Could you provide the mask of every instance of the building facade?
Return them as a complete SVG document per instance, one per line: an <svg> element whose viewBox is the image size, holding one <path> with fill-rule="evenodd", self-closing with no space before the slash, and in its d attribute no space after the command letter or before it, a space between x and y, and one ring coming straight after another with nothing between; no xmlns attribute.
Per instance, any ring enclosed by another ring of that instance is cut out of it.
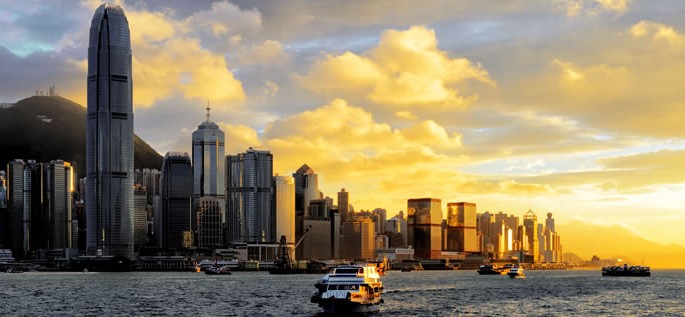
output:
<svg viewBox="0 0 685 317"><path fill-rule="evenodd" d="M476 216L476 204L465 202L453 202L447 204L447 214L446 243L445 250L452 251L473 253L479 251L477 235Z"/></svg>
<svg viewBox="0 0 685 317"><path fill-rule="evenodd" d="M133 217L134 147L132 99L132 59L128 21L121 6L110 4L104 4L96 9L91 23L88 53L86 162L87 192L85 205L87 217L87 251L93 255L99 250L106 255L117 255L133 258L134 250Z"/></svg>
<svg viewBox="0 0 685 317"><path fill-rule="evenodd" d="M374 223L369 218L359 218L352 221L343 222L343 231L344 233L342 247L342 252L341 256L346 259L363 259L367 260L375 258L375 242Z"/></svg>
<svg viewBox="0 0 685 317"><path fill-rule="evenodd" d="M215 197L208 196L206 197L201 197L199 200L197 216L197 247L201 249L217 249L225 246L224 242L225 226L226 222L225 217L225 200Z"/></svg>
<svg viewBox="0 0 685 317"><path fill-rule="evenodd" d="M528 262L536 263L540 262L540 258L538 234L537 217L532 210L528 210L523 217L523 226L525 230L525 235L527 239L526 243L524 245L526 252Z"/></svg>
<svg viewBox="0 0 685 317"><path fill-rule="evenodd" d="M199 125L192 135L192 151L193 173L193 195L196 200L202 197L210 196L222 199L225 197L224 142L224 133L215 122L210 121L209 106L207 108L207 119Z"/></svg>
<svg viewBox="0 0 685 317"><path fill-rule="evenodd" d="M185 232L192 232L192 227L196 214L192 207L193 184L192 173L192 166L188 153L170 152L165 155L161 173L161 193L159 205L159 210L155 216L157 244L160 249L179 249L184 247L183 243Z"/></svg>
<svg viewBox="0 0 685 317"><path fill-rule="evenodd" d="M285 236L287 243L294 245L296 243L295 238L295 189L294 178L290 176L277 176L279 175L273 177L273 187L274 193L273 198L274 202L273 206L276 216L276 237L280 240L280 236Z"/></svg>
<svg viewBox="0 0 685 317"><path fill-rule="evenodd" d="M441 255L442 243L442 228L441 230L442 217L441 200L433 198L421 198L417 199L409 199L407 209L408 243L414 247L416 259L439 259Z"/></svg>
<svg viewBox="0 0 685 317"><path fill-rule="evenodd" d="M346 191L343 187L340 192L339 191L337 195L338 201L337 200L338 206L338 210L340 214L341 222L343 223L347 220L349 212L349 192Z"/></svg>
<svg viewBox="0 0 685 317"><path fill-rule="evenodd" d="M226 156L227 188L227 236L230 242L265 243L277 243L276 230L276 220L275 211L272 207L272 201L273 155L267 151L261 151L250 148L246 152L235 155Z"/></svg>

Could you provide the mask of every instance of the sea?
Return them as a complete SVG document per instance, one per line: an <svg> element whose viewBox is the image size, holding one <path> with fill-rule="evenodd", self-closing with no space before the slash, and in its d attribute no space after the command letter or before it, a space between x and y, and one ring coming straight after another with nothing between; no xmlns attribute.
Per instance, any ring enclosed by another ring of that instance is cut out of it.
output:
<svg viewBox="0 0 685 317"><path fill-rule="evenodd" d="M318 316L318 305L310 303L310 297L315 289L314 285L321 275L271 275L266 272L235 272L231 275L206 275L202 273L179 272L73 273L38 272L16 274L0 273L0 316L261 316ZM379 316L685 316L685 270L652 270L652 277L602 277L599 270L569 270L565 271L526 271L526 279L512 279L506 276L480 276L474 271L439 271L387 272L382 278L385 290Z"/></svg>

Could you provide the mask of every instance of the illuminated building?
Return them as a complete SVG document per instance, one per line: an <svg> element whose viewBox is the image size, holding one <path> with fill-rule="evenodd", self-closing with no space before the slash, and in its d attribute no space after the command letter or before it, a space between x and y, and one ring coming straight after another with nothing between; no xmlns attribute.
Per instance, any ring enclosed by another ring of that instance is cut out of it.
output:
<svg viewBox="0 0 685 317"><path fill-rule="evenodd" d="M421 198L419 199L409 199L407 211L408 237L408 242L415 250L415 256L419 259L439 259L441 255L442 237L441 223L442 219L441 200L432 198Z"/></svg>
<svg viewBox="0 0 685 317"><path fill-rule="evenodd" d="M86 210L87 228L87 251L92 254L101 252L105 255L119 255L132 258L134 253L133 217L134 147L132 97L132 61L129 26L124 11L119 5L104 4L96 9L91 23L88 53L86 162L87 178Z"/></svg>
<svg viewBox="0 0 685 317"><path fill-rule="evenodd" d="M523 221L523 226L525 229L525 234L527 239L526 250L528 251L527 253L531 258L531 263L538 263L540 260L540 256L538 238L538 232L537 219L536 215L531 210L527 210L529 211L524 214Z"/></svg>
<svg viewBox="0 0 685 317"><path fill-rule="evenodd" d="M295 241L295 186L293 177L289 176L277 176L279 175L273 177L274 201L274 208L276 216L276 237L286 236L286 241L290 244L294 245Z"/></svg>
<svg viewBox="0 0 685 317"><path fill-rule="evenodd" d="M341 256L346 259L370 259L374 258L375 248L375 242L374 225L370 218L358 218L352 221L343 222L343 230L344 234L342 248L342 252Z"/></svg>
<svg viewBox="0 0 685 317"><path fill-rule="evenodd" d="M477 252L480 250L477 238L476 215L476 204L465 202L447 203L447 223L446 250L450 251L465 252Z"/></svg>

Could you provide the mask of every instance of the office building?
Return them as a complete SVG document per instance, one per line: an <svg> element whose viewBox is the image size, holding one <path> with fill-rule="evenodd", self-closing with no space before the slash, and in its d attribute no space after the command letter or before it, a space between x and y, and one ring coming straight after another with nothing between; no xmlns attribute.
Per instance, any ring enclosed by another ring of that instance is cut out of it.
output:
<svg viewBox="0 0 685 317"><path fill-rule="evenodd" d="M201 249L217 249L224 246L224 239L226 219L225 218L225 200L215 197L208 196L199 198L197 217L197 247Z"/></svg>
<svg viewBox="0 0 685 317"><path fill-rule="evenodd" d="M341 256L346 259L360 259L367 260L375 258L375 242L374 223L368 218L363 218L361 217L354 220L345 222L343 224L343 231L344 233L342 247L342 252Z"/></svg>
<svg viewBox="0 0 685 317"><path fill-rule="evenodd" d="M476 221L476 204L465 202L453 202L447 204L446 235L445 239L446 243L445 250L452 251L474 253L480 250L478 245Z"/></svg>
<svg viewBox="0 0 685 317"><path fill-rule="evenodd" d="M441 200L433 198L421 198L417 199L409 199L407 211L408 235L408 242L415 250L415 256L419 259L439 259L441 255L442 243L442 231L441 227L442 219Z"/></svg>
<svg viewBox="0 0 685 317"><path fill-rule="evenodd" d="M124 11L120 6L112 4L104 4L96 9L91 23L88 53L87 100L86 170L87 194L85 203L87 224L87 251L91 254L117 255L133 258L134 252L133 188L134 176L134 147L132 99L132 61L129 26Z"/></svg>
<svg viewBox="0 0 685 317"><path fill-rule="evenodd" d="M221 199L225 198L225 184L224 179L225 175L224 166L225 162L224 149L224 133L217 124L211 121L209 113L210 109L208 104L207 111L206 121L202 122L192 134L192 150L193 172L193 195L196 200L202 197L217 197Z"/></svg>
<svg viewBox="0 0 685 317"><path fill-rule="evenodd" d="M279 176L277 175L273 177L273 187L274 193L273 198L274 202L273 207L275 211L276 219L276 237L280 240L280 236L285 236L287 243L294 245L296 243L295 238L295 189L294 178L290 176Z"/></svg>
<svg viewBox="0 0 685 317"><path fill-rule="evenodd" d="M47 209L46 215L47 219L40 221L45 223L47 228L47 241L45 244L45 249L63 249L72 247L72 194L74 190L74 174L73 169L70 163L59 160L55 160L45 165L44 190L47 199L44 199L44 205Z"/></svg>
<svg viewBox="0 0 685 317"><path fill-rule="evenodd" d="M525 246L526 251L526 261L532 263L536 263L540 262L540 257L538 237L538 233L537 218L535 214L532 210L528 210L524 215L523 220L523 226L525 229L525 235L527 239Z"/></svg>
<svg viewBox="0 0 685 317"><path fill-rule="evenodd" d="M340 214L341 222L343 223L347 220L349 212L349 192L346 191L343 187L339 193L338 191L338 210Z"/></svg>
<svg viewBox="0 0 685 317"><path fill-rule="evenodd" d="M134 191L134 246L137 251L141 246L146 245L148 240L148 235L147 228L148 230L147 211L148 207L147 198L147 193L144 187L137 185Z"/></svg>
<svg viewBox="0 0 685 317"><path fill-rule="evenodd" d="M158 247L162 249L178 249L183 248L184 236L193 231L192 227L196 214L192 207L193 184L192 173L192 167L189 155L186 153L174 152L167 152L164 158L161 174L161 194L159 204L159 209L155 216L156 230L155 232L157 240Z"/></svg>
<svg viewBox="0 0 685 317"><path fill-rule="evenodd" d="M230 242L265 243L277 243L276 230L276 220L275 211L272 207L272 183L273 155L268 151L261 151L250 148L246 152L235 155L226 156L227 202L227 236Z"/></svg>

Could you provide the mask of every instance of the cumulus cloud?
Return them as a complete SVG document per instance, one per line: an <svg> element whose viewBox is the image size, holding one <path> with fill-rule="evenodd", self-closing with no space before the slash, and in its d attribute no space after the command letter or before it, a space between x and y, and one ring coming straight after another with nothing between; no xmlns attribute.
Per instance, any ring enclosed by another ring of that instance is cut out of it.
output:
<svg viewBox="0 0 685 317"><path fill-rule="evenodd" d="M383 33L377 46L360 55L348 51L338 56L328 55L317 61L306 75L295 75L296 80L309 90L326 95L365 100L384 105L402 108L421 107L453 108L466 106L478 97L474 95L463 96L457 87L467 81L473 81L494 85L487 71L479 64L464 58L450 58L447 53L438 49L438 42L434 31L422 26L415 26L405 30L388 30Z"/></svg>
<svg viewBox="0 0 685 317"><path fill-rule="evenodd" d="M636 38L647 37L651 37L655 41L665 41L669 44L675 46L682 46L685 41L685 38L677 30L670 26L660 23L643 20L629 28L629 33Z"/></svg>

